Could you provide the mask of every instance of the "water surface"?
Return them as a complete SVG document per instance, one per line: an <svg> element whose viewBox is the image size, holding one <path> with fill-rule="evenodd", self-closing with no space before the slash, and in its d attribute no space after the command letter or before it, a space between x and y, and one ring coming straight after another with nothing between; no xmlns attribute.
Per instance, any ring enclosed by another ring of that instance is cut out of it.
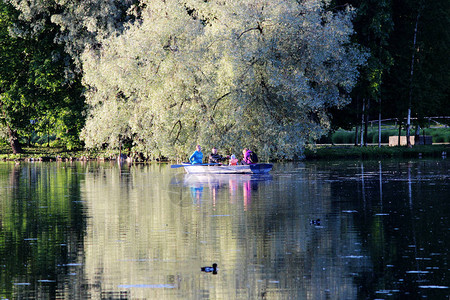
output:
<svg viewBox="0 0 450 300"><path fill-rule="evenodd" d="M448 299L450 292L448 253L450 242L450 163L446 160L316 162L276 164L270 175L189 175L163 164L120 166L114 163L0 163L0 298L29 299L356 299ZM218 263L217 275L200 269Z"/></svg>

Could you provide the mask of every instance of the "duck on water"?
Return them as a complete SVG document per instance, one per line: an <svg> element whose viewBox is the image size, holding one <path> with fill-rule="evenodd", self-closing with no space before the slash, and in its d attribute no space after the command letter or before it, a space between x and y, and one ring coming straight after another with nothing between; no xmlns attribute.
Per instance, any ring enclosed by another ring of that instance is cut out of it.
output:
<svg viewBox="0 0 450 300"><path fill-rule="evenodd" d="M212 267L208 266L204 267L201 267L201 271L203 272L217 274L218 269L217 268L217 263L213 263L215 264L212 264Z"/></svg>

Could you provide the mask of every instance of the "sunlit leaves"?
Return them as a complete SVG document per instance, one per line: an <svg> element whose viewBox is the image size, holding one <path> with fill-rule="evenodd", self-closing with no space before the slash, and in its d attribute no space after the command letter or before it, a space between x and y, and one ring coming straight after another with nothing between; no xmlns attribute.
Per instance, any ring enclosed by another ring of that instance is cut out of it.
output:
<svg viewBox="0 0 450 300"><path fill-rule="evenodd" d="M302 5L295 1L173 1L150 1L146 4L141 22L130 24L124 33L104 40L102 50L90 49L83 54L84 80L89 89L87 97L92 110L83 134L87 147L98 147L106 143L112 147L117 147L120 138L127 137L132 139L136 148L156 155L183 156L192 150L195 144L224 147L234 152L245 146L255 147L264 157L275 156L291 157L300 154L304 143L321 135L329 124L323 108L346 103L340 91L350 91L358 76L357 67L364 62L365 56L350 44L349 38L352 33L351 18L353 14L351 10L334 14L325 11L321 1L305 1Z"/></svg>

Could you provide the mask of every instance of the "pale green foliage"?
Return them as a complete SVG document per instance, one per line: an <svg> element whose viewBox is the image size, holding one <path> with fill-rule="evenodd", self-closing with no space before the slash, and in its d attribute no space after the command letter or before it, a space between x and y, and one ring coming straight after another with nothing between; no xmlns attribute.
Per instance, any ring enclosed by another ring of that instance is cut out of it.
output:
<svg viewBox="0 0 450 300"><path fill-rule="evenodd" d="M134 19L137 10L136 0L110 0L106 1L102 0L4 0L14 6L20 13L20 19L29 26L25 27L17 26L11 29L11 33L16 36L33 35L38 35L44 27L46 22L50 22L55 24L59 27L60 31L56 36L55 42L64 44L66 52L71 55L79 68L79 57L84 50L86 45L94 45L98 44L100 40L122 30L124 21Z"/></svg>
<svg viewBox="0 0 450 300"><path fill-rule="evenodd" d="M2 124L0 124L0 141L7 141L8 137L8 132L7 127Z"/></svg>
<svg viewBox="0 0 450 300"><path fill-rule="evenodd" d="M122 34L104 40L100 51L89 49L83 55L84 78L88 91L86 96L91 109L82 137L88 147L98 147L106 143L117 148L119 138L131 138L137 150L149 152L154 156L185 157L199 143L207 148L214 146L239 154L241 148L251 146L262 157L292 157L300 154L306 142L316 139L326 132L329 124L325 108L345 104L347 100L340 95L339 89L349 92L355 84L358 75L357 67L364 63L365 55L350 45L349 37L353 33L351 21L353 14L351 10L335 14L324 10L322 1L308 0L300 4L296 1L258 1L252 0L234 1L169 0L147 2L140 22L132 25Z"/></svg>

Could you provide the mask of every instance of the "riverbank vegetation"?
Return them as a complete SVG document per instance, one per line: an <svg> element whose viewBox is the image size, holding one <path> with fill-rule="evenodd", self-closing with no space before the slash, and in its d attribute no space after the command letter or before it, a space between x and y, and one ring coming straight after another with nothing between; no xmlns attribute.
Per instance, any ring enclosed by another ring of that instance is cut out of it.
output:
<svg viewBox="0 0 450 300"><path fill-rule="evenodd" d="M320 144L328 144L337 145L341 144L354 145L358 145L360 140L360 135L357 133L355 127L351 130L346 130L340 129L322 138L317 142ZM445 126L438 127L424 128L420 131L419 135L423 136L423 135L432 137L432 142L436 144L445 143L450 143L450 128ZM399 136L399 130L393 126L383 126L381 130L381 144L388 144L390 136ZM374 144L378 144L378 128L369 128L367 135L367 143ZM402 129L400 132L402 136L406 136L406 130Z"/></svg>
<svg viewBox="0 0 450 300"><path fill-rule="evenodd" d="M344 145L313 145L307 146L303 153L305 154L300 160L313 160L354 159L358 160L371 159L410 158L446 158L450 152L450 144L442 144L440 145L421 145L410 148L402 146L388 147L390 146L369 146L365 147ZM70 151L60 147L33 146L29 147L25 146L22 153L18 154L12 154L8 145L4 144L0 146L0 161L50 161L54 162L58 161L62 162L79 161L117 161L121 154L118 150L86 150ZM164 158L154 160L147 154L125 151L122 155L122 161L132 163L155 162L166 162L170 159Z"/></svg>
<svg viewBox="0 0 450 300"><path fill-rule="evenodd" d="M66 152L80 150L90 153L119 153L123 150L153 159L186 157L198 143L208 149L214 146L236 153L244 147L251 147L264 159L290 159L302 156L305 146L318 142L367 144L375 141L385 143L388 136L403 130L409 136L412 129L429 132L436 142L448 142L448 135L433 135L429 117L443 116L442 123L448 125L450 91L447 87L450 80L450 62L447 57L450 47L450 3L446 1L399 0L213 1L158 1L138 0L120 1L80 0L70 1L0 0L0 139L9 145L11 153L19 157L39 141ZM396 129L372 131L369 124L382 119L396 119Z"/></svg>
<svg viewBox="0 0 450 300"><path fill-rule="evenodd" d="M329 160L338 159L378 159L401 158L446 158L450 152L450 145L420 145L410 148L402 146L393 146L395 147L384 146L380 147L376 146L359 147L351 146L322 146L306 147L304 154L306 160L325 159Z"/></svg>

